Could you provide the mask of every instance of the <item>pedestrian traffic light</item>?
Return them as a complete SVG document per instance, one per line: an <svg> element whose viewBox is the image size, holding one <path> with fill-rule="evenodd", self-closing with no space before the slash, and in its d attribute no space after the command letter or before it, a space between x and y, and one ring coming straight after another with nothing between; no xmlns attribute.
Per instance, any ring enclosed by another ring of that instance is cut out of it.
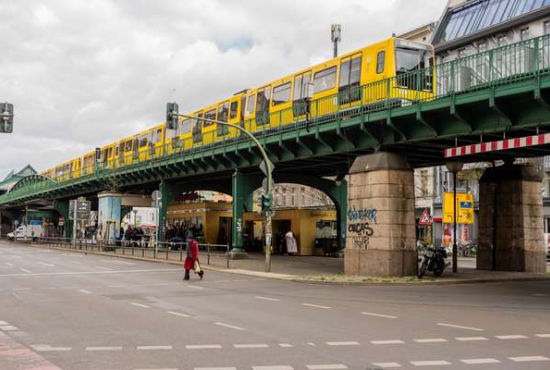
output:
<svg viewBox="0 0 550 370"><path fill-rule="evenodd" d="M178 121L179 107L177 103L167 103L166 122L167 129L169 129L173 130L177 129L178 123Z"/></svg>
<svg viewBox="0 0 550 370"><path fill-rule="evenodd" d="M272 212L273 208L273 197L271 193L267 194L262 194L261 197L261 214L265 216Z"/></svg>
<svg viewBox="0 0 550 370"><path fill-rule="evenodd" d="M14 109L13 104L7 103L0 103L0 133L13 133L13 125Z"/></svg>

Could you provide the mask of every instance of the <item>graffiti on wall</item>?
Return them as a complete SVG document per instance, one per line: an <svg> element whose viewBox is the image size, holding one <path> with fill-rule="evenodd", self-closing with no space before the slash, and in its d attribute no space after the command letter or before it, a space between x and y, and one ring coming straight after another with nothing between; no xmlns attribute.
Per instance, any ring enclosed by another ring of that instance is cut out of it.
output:
<svg viewBox="0 0 550 370"><path fill-rule="evenodd" d="M355 210L353 207L348 213L348 237L351 237L353 241L353 249L367 249L369 245L370 239L374 234L374 229L370 226L376 223L377 209L365 209Z"/></svg>

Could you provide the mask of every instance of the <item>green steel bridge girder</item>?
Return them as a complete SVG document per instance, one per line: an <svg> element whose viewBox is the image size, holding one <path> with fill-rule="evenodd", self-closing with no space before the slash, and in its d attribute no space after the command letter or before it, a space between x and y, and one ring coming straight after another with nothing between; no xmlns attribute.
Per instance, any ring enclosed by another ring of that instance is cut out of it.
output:
<svg viewBox="0 0 550 370"><path fill-rule="evenodd" d="M463 93L450 95L430 101L420 102L407 106L366 113L352 114L344 112L320 119L313 119L308 126L304 124L294 125L261 135L260 140L276 167L275 172L316 174L322 176L345 174L355 156L382 149L404 152L415 166L433 165L444 163L443 150L454 145L455 139L470 143L477 135L510 133L516 130L537 129L550 123L550 75L534 75L529 79L492 85ZM15 205L38 199L64 199L97 192L113 187L128 188L166 181L179 180L199 180L207 175L230 176L236 170L250 171L258 166L262 160L260 154L250 141L241 140L224 142L216 146L196 148L191 151L153 159L109 170L100 168L93 174L63 182L56 183L37 178L0 197L0 205ZM339 167L330 165L339 160Z"/></svg>

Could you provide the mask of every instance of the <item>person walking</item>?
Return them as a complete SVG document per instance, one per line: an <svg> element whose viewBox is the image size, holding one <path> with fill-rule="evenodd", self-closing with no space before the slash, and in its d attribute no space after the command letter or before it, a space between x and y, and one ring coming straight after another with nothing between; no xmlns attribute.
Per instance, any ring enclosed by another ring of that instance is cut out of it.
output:
<svg viewBox="0 0 550 370"><path fill-rule="evenodd" d="M188 234L188 238L187 255L184 263L185 275L183 280L190 280L190 270L194 270L195 273L199 275L200 279L202 279L204 275L204 272L201 267L199 261L199 246L197 240L197 234L195 230L189 230Z"/></svg>
<svg viewBox="0 0 550 370"><path fill-rule="evenodd" d="M290 230L286 233L285 237L286 243L286 247L288 255L293 255L298 252L297 242L291 230Z"/></svg>

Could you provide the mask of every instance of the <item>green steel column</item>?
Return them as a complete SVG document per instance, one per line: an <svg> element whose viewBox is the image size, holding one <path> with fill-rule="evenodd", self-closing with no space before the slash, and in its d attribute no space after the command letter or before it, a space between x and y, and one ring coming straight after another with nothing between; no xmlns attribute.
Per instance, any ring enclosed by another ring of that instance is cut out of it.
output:
<svg viewBox="0 0 550 370"><path fill-rule="evenodd" d="M174 188L169 184L163 183L160 184L161 199L161 203L159 209L159 224L160 232L159 236L161 241L165 241L166 230L167 210L171 203L174 197Z"/></svg>
<svg viewBox="0 0 550 370"><path fill-rule="evenodd" d="M63 237L67 239L72 239L73 221L69 220L69 200L54 200L53 205L54 209L58 211L64 219L64 233Z"/></svg>
<svg viewBox="0 0 550 370"><path fill-rule="evenodd" d="M337 227L338 247L340 251L344 251L346 246L347 217L348 184L344 179L341 184L336 186L335 193L338 204L337 205Z"/></svg>
<svg viewBox="0 0 550 370"><path fill-rule="evenodd" d="M246 253L243 247L243 229L244 225L243 214L244 206L249 197L249 192L247 191L249 187L248 180L245 175L239 172L235 172L232 177L232 195L233 199L232 204L232 248L231 253L233 254Z"/></svg>

